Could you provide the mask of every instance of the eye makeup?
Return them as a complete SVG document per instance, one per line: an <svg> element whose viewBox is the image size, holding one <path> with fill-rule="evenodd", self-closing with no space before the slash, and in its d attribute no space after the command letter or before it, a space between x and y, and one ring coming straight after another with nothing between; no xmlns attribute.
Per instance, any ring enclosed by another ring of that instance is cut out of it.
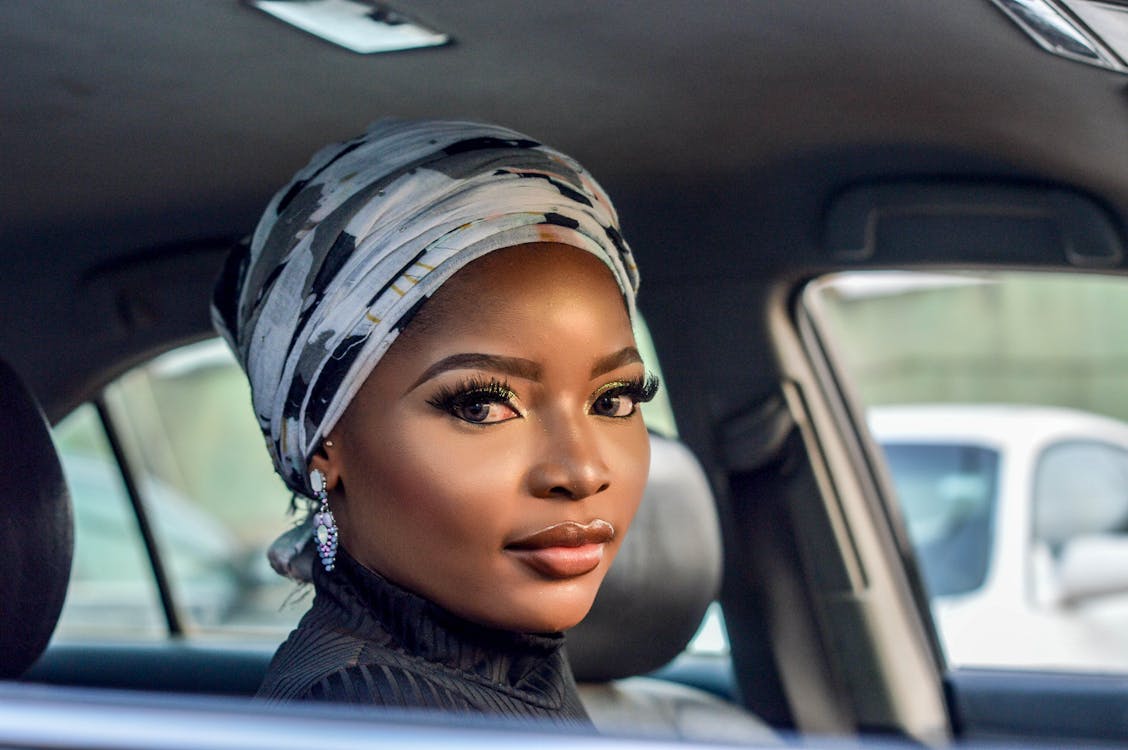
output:
<svg viewBox="0 0 1128 750"><path fill-rule="evenodd" d="M658 378L652 374L631 379L613 381L602 386L593 396L591 404L592 412L598 415L619 418L629 417L635 413L639 405L651 401L657 393L660 384ZM629 408L624 412L623 399L629 400Z"/></svg>
<svg viewBox="0 0 1128 750"><path fill-rule="evenodd" d="M513 404L516 394L507 382L496 378L471 377L452 385L440 386L435 394L426 402L440 411L472 424L486 424L500 422L521 415ZM503 419L489 420L492 405L501 405L507 407L514 414Z"/></svg>
<svg viewBox="0 0 1128 750"><path fill-rule="evenodd" d="M514 404L516 394L508 382L495 378L485 378L476 375L452 385L444 385L426 402L436 409L471 424L493 424L523 415ZM659 379L651 373L640 377L612 381L601 386L593 395L590 402L590 410L594 415L615 418L625 418L633 415L641 404L651 401L655 396L659 387ZM508 415L497 413L504 410L510 411Z"/></svg>

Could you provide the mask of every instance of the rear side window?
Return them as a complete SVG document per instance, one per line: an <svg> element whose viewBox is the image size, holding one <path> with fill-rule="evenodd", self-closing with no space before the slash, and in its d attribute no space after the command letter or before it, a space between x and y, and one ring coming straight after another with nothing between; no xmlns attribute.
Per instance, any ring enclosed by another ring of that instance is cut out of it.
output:
<svg viewBox="0 0 1128 750"><path fill-rule="evenodd" d="M235 634L258 640L279 640L295 623L307 604L297 585L274 574L264 556L267 545L296 521L289 513L290 494L273 471L253 414L246 379L221 341L213 340L175 350L131 371L105 389L101 403L109 424L102 423L93 407L85 406L55 428L70 480L77 518L75 584L65 607L60 637L136 637L139 629L151 637L165 637L170 627L156 592L153 564L145 549L117 459L106 447L93 458L90 444L106 444L106 428L116 435L154 539L157 561L163 570L181 629L194 635ZM81 581L124 577L127 549L131 584L115 584L130 597L128 606L104 607Z"/></svg>
<svg viewBox="0 0 1128 750"><path fill-rule="evenodd" d="M66 640L78 637L104 639L155 639L166 635L166 623L152 571L129 496L97 412L92 405L83 405L55 427L54 437L73 500L75 529L75 549L66 601L55 634L56 639Z"/></svg>

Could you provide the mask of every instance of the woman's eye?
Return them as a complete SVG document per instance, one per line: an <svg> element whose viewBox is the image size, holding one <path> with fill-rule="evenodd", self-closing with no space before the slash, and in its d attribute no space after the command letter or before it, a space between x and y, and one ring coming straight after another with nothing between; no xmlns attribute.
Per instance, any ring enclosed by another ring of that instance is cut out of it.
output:
<svg viewBox="0 0 1128 750"><path fill-rule="evenodd" d="M488 424L501 422L518 417L519 413L507 403L494 400L489 400L478 397L467 399L461 403L452 404L449 411L455 417L474 424Z"/></svg>
<svg viewBox="0 0 1128 750"><path fill-rule="evenodd" d="M592 406L592 412L600 416L617 417L626 417L634 413L636 406L635 399L630 395L618 393L606 393L596 398Z"/></svg>
<svg viewBox="0 0 1128 750"><path fill-rule="evenodd" d="M493 380L486 381L475 379L450 387L442 387L434 397L428 399L428 403L435 408L465 422L478 425L495 424L522 416L515 403L516 394L505 382Z"/></svg>
<svg viewBox="0 0 1128 750"><path fill-rule="evenodd" d="M657 392L659 385L658 379L651 374L643 378L633 380L610 383L597 392L591 406L591 413L600 416L622 418L633 416L640 405L653 399Z"/></svg>

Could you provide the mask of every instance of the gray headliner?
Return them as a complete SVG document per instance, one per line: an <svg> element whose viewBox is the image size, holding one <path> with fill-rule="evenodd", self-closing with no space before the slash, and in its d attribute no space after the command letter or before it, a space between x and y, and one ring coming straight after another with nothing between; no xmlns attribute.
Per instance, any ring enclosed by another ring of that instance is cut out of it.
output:
<svg viewBox="0 0 1128 750"><path fill-rule="evenodd" d="M1024 36L986 0L789 2L549 2L413 0L400 6L456 38L449 47L377 56L357 56L312 38L233 0L92 3L62 0L49 3L0 3L0 47L3 51L1 150L8 168L0 196L8 310L0 344L56 413L125 361L167 340L203 331L205 271L184 272L175 306L190 310L146 337L126 336L83 298L82 276L126 256L224 243L248 231L271 193L324 142L352 135L379 116L464 116L497 121L522 129L579 157L615 196L644 273L643 310L695 288L703 301L718 283L729 285L700 317L716 321L747 292L739 286L820 265L821 214L830 193L856 180L913 175L997 176L1067 184L1101 197L1124 221L1128 208L1128 78L1049 56ZM674 337L680 321L656 311L657 332ZM728 382L717 373L717 390L755 391L757 382ZM110 317L118 298L100 300Z"/></svg>

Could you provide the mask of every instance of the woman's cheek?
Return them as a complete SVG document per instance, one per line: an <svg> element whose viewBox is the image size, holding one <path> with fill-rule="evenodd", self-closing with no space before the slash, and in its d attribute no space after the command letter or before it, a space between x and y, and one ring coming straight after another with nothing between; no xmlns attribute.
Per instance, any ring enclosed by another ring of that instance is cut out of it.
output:
<svg viewBox="0 0 1128 750"><path fill-rule="evenodd" d="M395 470L398 495L415 497L413 516L430 532L461 536L482 534L508 517L520 487L522 453L512 442L489 434L449 434L455 430L431 430L417 436L408 450L401 452L402 466Z"/></svg>

